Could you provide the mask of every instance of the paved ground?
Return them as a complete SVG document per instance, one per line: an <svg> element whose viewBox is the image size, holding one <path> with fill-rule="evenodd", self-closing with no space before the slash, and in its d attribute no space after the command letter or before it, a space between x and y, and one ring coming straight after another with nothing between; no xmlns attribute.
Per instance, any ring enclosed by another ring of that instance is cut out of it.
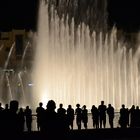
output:
<svg viewBox="0 0 140 140"><path fill-rule="evenodd" d="M64 137L59 136L54 133L52 136L54 137L52 139L52 137L50 138L46 135L41 134L40 132L34 131L30 133L25 132L15 137L16 136L11 136L8 134L4 135L3 139L8 140L9 140L9 135L11 138L13 140L17 140L15 139L22 140L62 140L60 139L69 140L140 140L140 128L136 128L134 129L130 128L124 129L119 128L115 128L113 129L96 129L80 130L81 131L75 130L68 132L66 136ZM4 138L6 135L8 138Z"/></svg>

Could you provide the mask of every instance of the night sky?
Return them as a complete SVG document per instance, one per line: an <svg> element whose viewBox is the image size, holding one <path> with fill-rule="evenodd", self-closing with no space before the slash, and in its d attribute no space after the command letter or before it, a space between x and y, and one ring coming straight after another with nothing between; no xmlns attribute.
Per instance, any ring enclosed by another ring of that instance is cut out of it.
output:
<svg viewBox="0 0 140 140"><path fill-rule="evenodd" d="M18 28L33 29L33 31L36 27L37 17L37 6L38 8L37 1L39 0L0 0L0 30L9 30L13 28Z"/></svg>
<svg viewBox="0 0 140 140"><path fill-rule="evenodd" d="M37 17L38 1L39 0L0 0L0 29L1 31L5 30L9 30L13 28L22 28L36 30ZM110 26L115 24L119 29L122 29L126 31L134 32L139 30L140 28L140 9L139 0L107 0L109 1L108 10L108 15L109 19L108 22Z"/></svg>
<svg viewBox="0 0 140 140"><path fill-rule="evenodd" d="M140 2L139 0L109 0L109 4L108 8L109 14L109 23L112 24L117 24L115 25L119 28L125 29L124 30L132 32L139 31L140 29L140 6L139 2Z"/></svg>

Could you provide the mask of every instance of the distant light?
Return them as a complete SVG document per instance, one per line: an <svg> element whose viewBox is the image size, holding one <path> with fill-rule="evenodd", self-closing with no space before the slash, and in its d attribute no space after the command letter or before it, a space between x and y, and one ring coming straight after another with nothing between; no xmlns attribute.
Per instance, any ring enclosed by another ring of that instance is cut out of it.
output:
<svg viewBox="0 0 140 140"><path fill-rule="evenodd" d="M12 69L3 69L4 72L14 72L14 70Z"/></svg>
<svg viewBox="0 0 140 140"><path fill-rule="evenodd" d="M18 86L21 86L20 82L19 84L18 82Z"/></svg>
<svg viewBox="0 0 140 140"><path fill-rule="evenodd" d="M33 84L31 83L29 83L28 86L33 86Z"/></svg>

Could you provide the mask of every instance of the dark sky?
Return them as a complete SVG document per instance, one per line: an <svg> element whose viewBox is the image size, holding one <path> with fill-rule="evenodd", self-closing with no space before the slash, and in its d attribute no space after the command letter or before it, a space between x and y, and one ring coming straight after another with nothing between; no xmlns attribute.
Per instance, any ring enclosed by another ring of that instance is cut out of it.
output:
<svg viewBox="0 0 140 140"><path fill-rule="evenodd" d="M37 1L39 0L0 0L0 30L5 30L13 28L20 28L31 29L35 29L37 18L36 20L37 14L37 6L38 8Z"/></svg>
<svg viewBox="0 0 140 140"><path fill-rule="evenodd" d="M116 25L118 28L122 28L127 31L133 32L134 31L138 31L140 28L140 0L109 0L108 13L109 11L109 19L111 20L109 20L112 24L116 24Z"/></svg>
<svg viewBox="0 0 140 140"><path fill-rule="evenodd" d="M35 30L36 28L37 15L37 11L38 3L37 5L38 0L0 0L0 30L8 30L14 28L20 28L31 29ZM140 7L139 0L108 0L109 2L108 8L109 20L109 24L111 25L115 24L118 28L121 28L128 31L136 31L140 29Z"/></svg>

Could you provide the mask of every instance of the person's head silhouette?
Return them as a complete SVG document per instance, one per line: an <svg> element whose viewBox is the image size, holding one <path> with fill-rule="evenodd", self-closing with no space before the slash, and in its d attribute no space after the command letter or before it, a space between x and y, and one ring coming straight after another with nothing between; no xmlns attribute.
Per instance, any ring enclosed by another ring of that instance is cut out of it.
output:
<svg viewBox="0 0 140 140"><path fill-rule="evenodd" d="M13 99L10 103L10 110L14 112L16 112L18 109L18 101L14 100Z"/></svg>
<svg viewBox="0 0 140 140"><path fill-rule="evenodd" d="M69 106L67 107L71 109L73 107L71 105L67 105Z"/></svg>
<svg viewBox="0 0 140 140"><path fill-rule="evenodd" d="M42 101L41 103L40 101L39 106L42 107L43 105Z"/></svg>
<svg viewBox="0 0 140 140"><path fill-rule="evenodd" d="M86 109L86 105L83 105L83 109Z"/></svg>
<svg viewBox="0 0 140 140"><path fill-rule="evenodd" d="M47 109L53 111L54 111L56 107L56 103L52 100L49 100L47 104Z"/></svg>
<svg viewBox="0 0 140 140"><path fill-rule="evenodd" d="M76 104L76 107L79 108L80 106L80 104Z"/></svg>
<svg viewBox="0 0 140 140"><path fill-rule="evenodd" d="M101 105L104 105L104 101L101 101Z"/></svg>
<svg viewBox="0 0 140 140"><path fill-rule="evenodd" d="M122 108L125 108L125 106L126 105L122 104Z"/></svg>

